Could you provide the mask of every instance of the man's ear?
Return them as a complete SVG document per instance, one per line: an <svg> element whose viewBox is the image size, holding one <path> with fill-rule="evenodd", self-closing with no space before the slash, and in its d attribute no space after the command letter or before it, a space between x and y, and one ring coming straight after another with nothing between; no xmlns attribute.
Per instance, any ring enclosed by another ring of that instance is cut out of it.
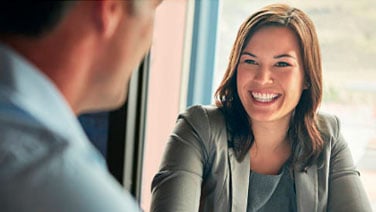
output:
<svg viewBox="0 0 376 212"><path fill-rule="evenodd" d="M125 12L123 1L115 0L102 0L98 1L95 1L95 6L94 10L95 19L97 23L98 29L102 35L106 38L108 38L112 36L115 32L120 22L123 17L123 13Z"/></svg>

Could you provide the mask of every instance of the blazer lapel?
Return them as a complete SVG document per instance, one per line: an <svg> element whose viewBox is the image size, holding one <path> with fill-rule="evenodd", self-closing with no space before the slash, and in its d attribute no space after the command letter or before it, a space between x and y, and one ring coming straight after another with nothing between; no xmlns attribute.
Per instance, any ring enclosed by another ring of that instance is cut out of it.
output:
<svg viewBox="0 0 376 212"><path fill-rule="evenodd" d="M318 180L317 165L315 164L311 166L305 171L302 171L295 169L294 172L295 179L296 193L297 210L300 212L317 211L318 203Z"/></svg>
<svg viewBox="0 0 376 212"><path fill-rule="evenodd" d="M239 162L236 159L235 154L232 148L229 148L229 163L230 167L231 187L231 212L241 212L246 211L247 207L248 192L249 184L250 165L249 156L249 152L241 162Z"/></svg>

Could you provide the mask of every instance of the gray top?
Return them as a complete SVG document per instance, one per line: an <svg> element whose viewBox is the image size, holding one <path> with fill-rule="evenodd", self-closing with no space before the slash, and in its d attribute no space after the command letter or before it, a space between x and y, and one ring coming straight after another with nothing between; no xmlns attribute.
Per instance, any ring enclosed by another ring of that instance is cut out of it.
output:
<svg viewBox="0 0 376 212"><path fill-rule="evenodd" d="M293 212L297 211L296 206L295 194L294 187L294 182L289 172L288 167L284 166L282 170L279 175L266 175L253 172L250 173L248 197L247 210L249 212L275 211L286 212Z"/></svg>

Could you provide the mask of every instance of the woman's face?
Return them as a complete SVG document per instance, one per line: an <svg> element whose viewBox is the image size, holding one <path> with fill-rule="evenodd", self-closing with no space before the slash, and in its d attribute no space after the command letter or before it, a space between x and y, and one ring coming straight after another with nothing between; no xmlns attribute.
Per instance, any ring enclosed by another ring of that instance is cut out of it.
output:
<svg viewBox="0 0 376 212"><path fill-rule="evenodd" d="M252 122L252 123L261 122L289 121L292 113L298 103L302 93L305 88L304 83L304 75L302 59L298 42L296 35L289 29L285 27L271 26L260 28L252 37L241 54L237 71L237 89L241 102Z"/></svg>

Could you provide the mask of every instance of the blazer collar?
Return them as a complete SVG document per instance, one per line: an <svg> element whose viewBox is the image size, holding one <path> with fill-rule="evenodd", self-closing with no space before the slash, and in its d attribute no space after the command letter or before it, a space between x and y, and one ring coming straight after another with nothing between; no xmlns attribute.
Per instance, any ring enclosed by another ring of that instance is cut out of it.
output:
<svg viewBox="0 0 376 212"><path fill-rule="evenodd" d="M231 205L231 211L235 212L240 211L246 211L247 209L248 192L249 184L250 165L249 157L249 153L246 155L244 160L240 162L237 161L234 150L231 147L229 150L229 163L231 171L230 173L231 181L231 193L230 197Z"/></svg>
<svg viewBox="0 0 376 212"><path fill-rule="evenodd" d="M302 171L295 169L294 172L296 195L297 211L317 211L318 207L318 179L317 166L318 165L314 164L304 171Z"/></svg>

